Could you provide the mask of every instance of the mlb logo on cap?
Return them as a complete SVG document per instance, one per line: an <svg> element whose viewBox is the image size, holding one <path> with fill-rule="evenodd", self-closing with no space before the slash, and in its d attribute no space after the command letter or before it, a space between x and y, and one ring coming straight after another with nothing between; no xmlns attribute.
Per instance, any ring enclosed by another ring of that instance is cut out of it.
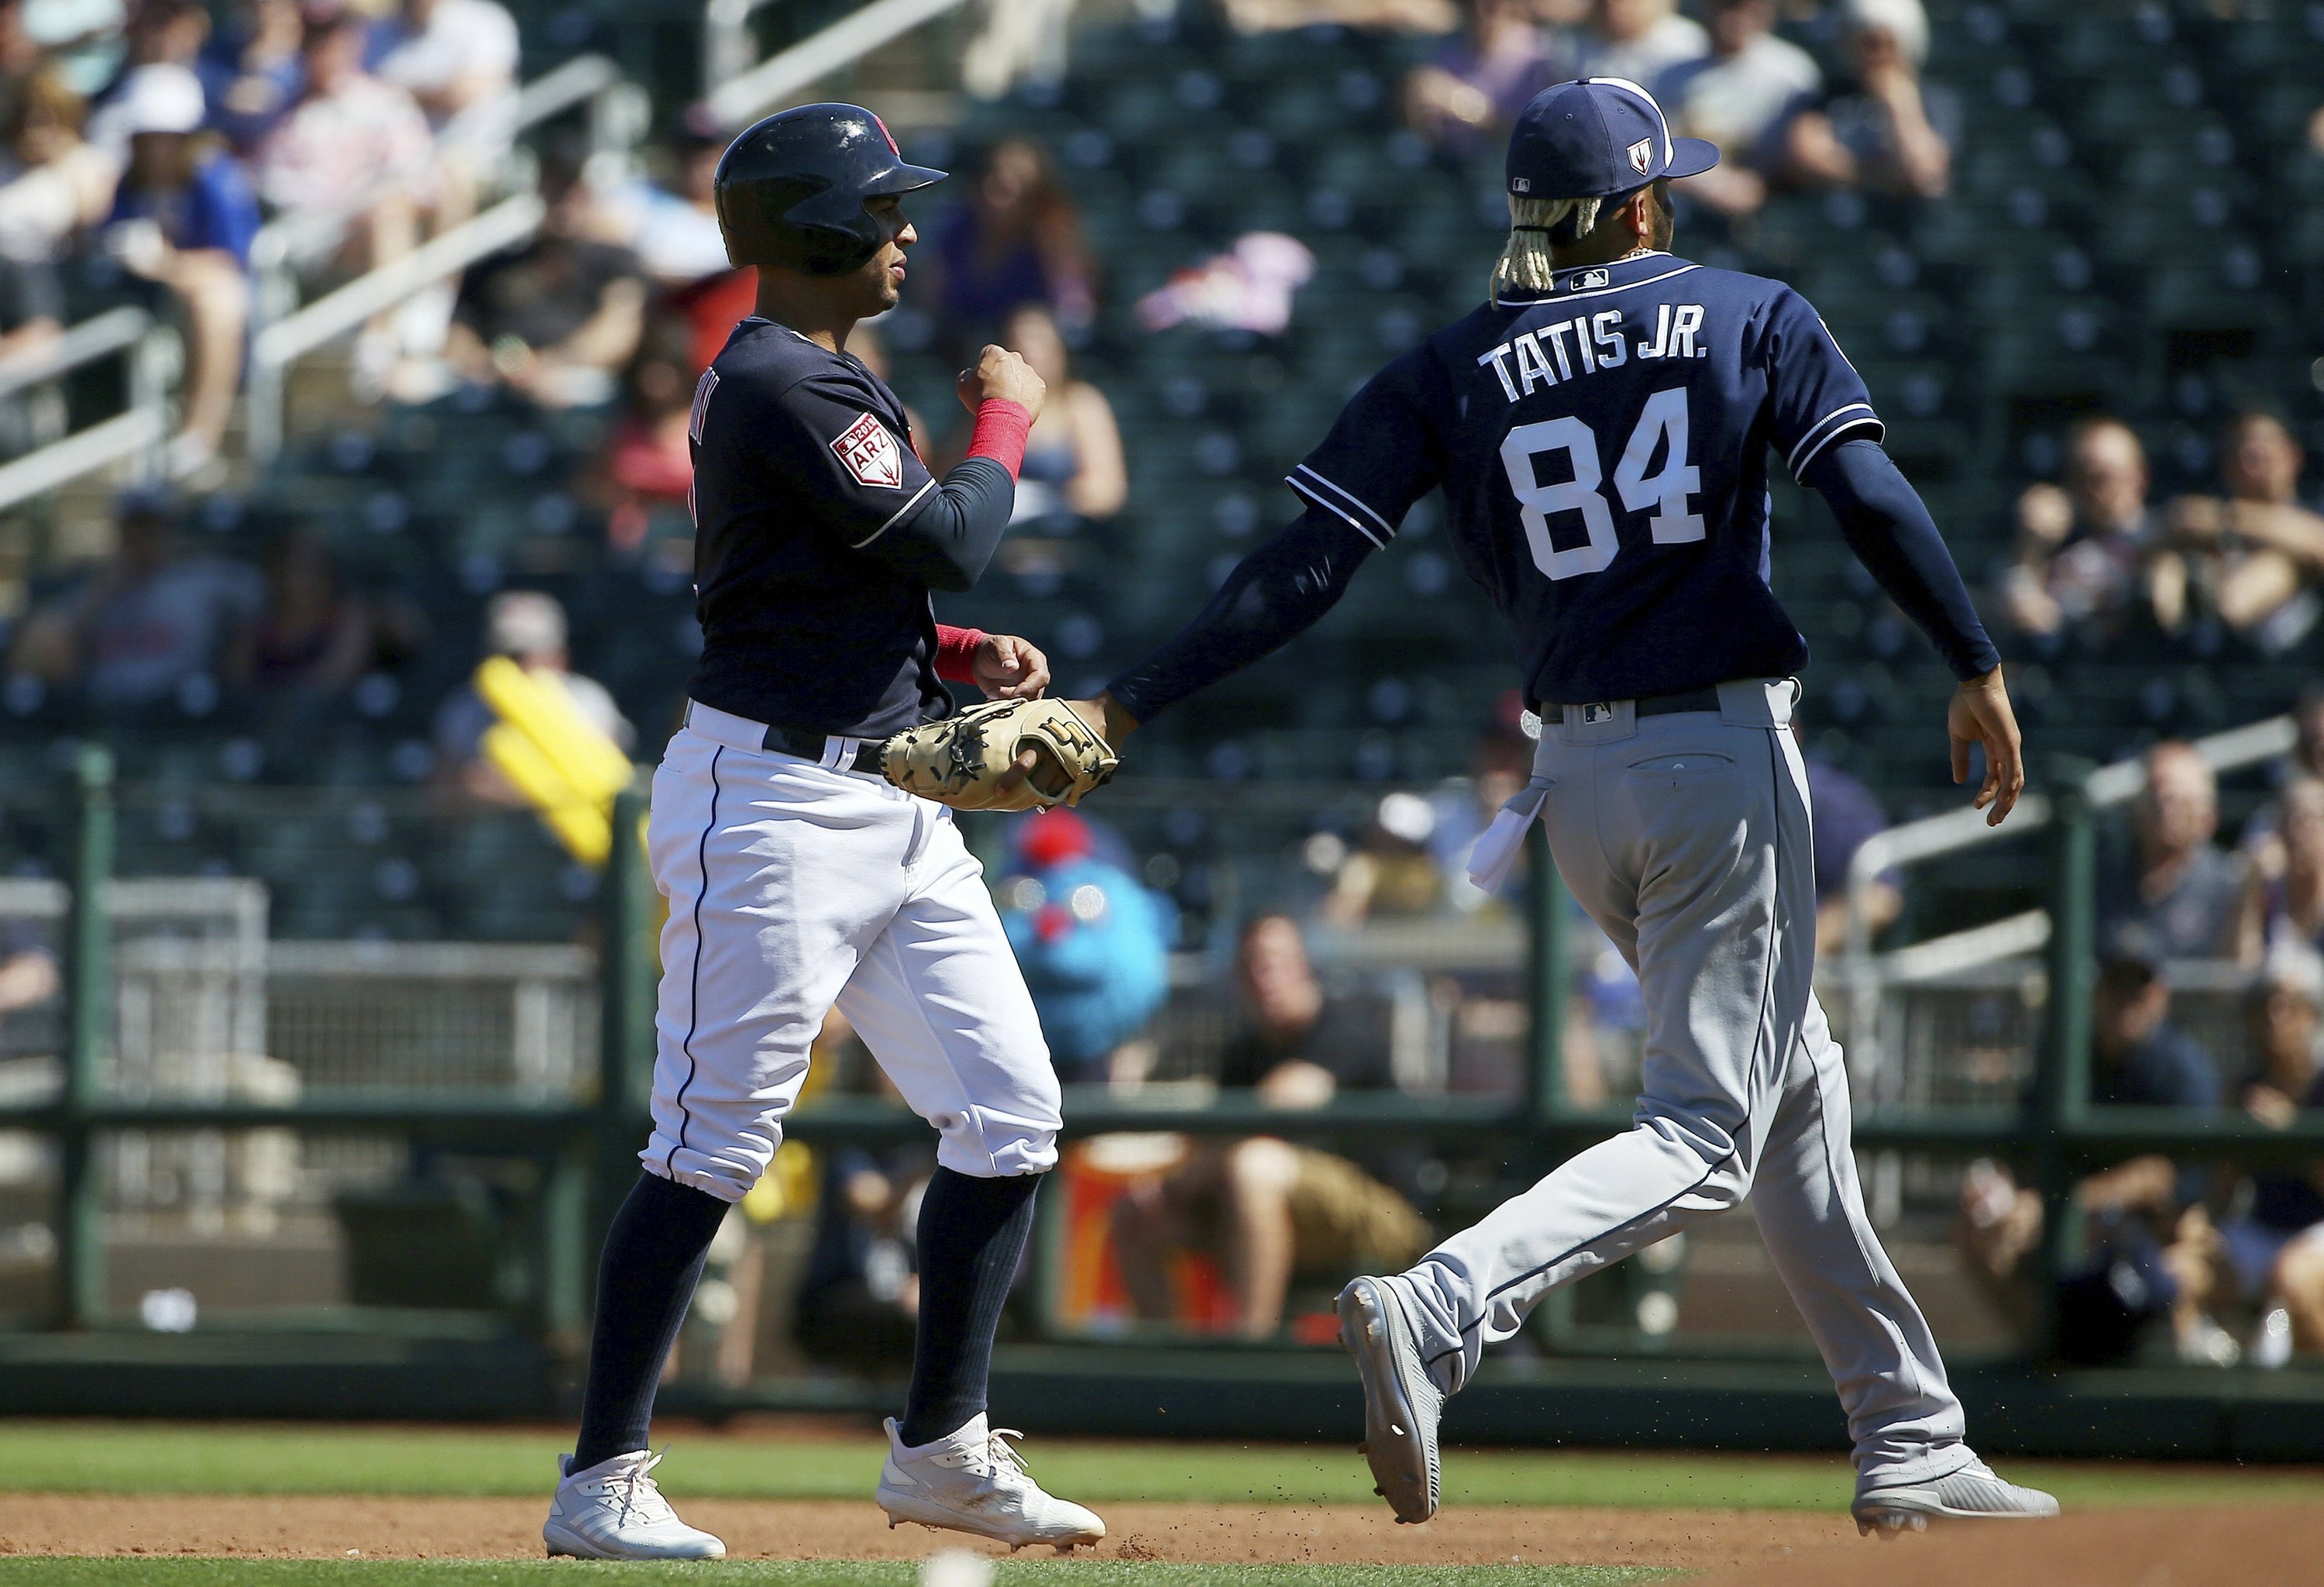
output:
<svg viewBox="0 0 2324 1587"><path fill-rule="evenodd" d="M1627 79L1598 77L1554 85L1535 97L1519 115L1511 135L1506 169L1509 193L1547 199L1609 197L1631 192L1653 180L1696 175L1718 163L1718 147L1701 139L1672 137L1662 109L1646 88Z"/></svg>

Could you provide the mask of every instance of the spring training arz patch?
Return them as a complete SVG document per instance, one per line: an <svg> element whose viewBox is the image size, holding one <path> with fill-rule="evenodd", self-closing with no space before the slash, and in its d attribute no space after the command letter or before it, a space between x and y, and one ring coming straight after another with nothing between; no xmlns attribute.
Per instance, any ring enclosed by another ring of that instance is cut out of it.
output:
<svg viewBox="0 0 2324 1587"><path fill-rule="evenodd" d="M899 489L903 482L900 451L894 436L868 411L829 444L849 473L863 485Z"/></svg>

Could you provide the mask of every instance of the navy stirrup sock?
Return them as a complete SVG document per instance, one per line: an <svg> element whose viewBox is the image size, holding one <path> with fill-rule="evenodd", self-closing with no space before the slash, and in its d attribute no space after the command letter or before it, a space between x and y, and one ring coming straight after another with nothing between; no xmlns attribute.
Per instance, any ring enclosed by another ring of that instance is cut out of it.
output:
<svg viewBox="0 0 2324 1587"><path fill-rule="evenodd" d="M907 1446L923 1445L951 1434L985 1410L991 1352L1001 1316L1031 1232L1038 1175L978 1179L939 1167L923 1195L917 1235L920 1290L914 1370L899 1436Z"/></svg>
<svg viewBox="0 0 2324 1587"><path fill-rule="evenodd" d="M609 1230L600 1264L596 1308L582 1418L571 1469L581 1471L612 1457L646 1448L656 1389L704 1269L710 1243L728 1211L728 1204L706 1193L646 1172L625 1198Z"/></svg>

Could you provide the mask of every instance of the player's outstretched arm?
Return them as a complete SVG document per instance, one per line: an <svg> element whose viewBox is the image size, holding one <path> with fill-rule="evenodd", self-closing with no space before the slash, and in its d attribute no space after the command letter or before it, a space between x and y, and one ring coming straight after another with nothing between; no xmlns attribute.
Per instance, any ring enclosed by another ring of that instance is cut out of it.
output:
<svg viewBox="0 0 2324 1587"><path fill-rule="evenodd" d="M1165 708L1269 654L1310 627L1335 604L1374 544L1342 520L1312 505L1303 516L1241 560L1199 614L1170 640L1124 673L1094 699L1072 703L1112 743Z"/></svg>
<svg viewBox="0 0 2324 1587"><path fill-rule="evenodd" d="M1985 746L1987 773L1974 802L1997 826L2015 806L2024 783L2021 740L2001 673L2000 660L1937 527L1920 497L1877 441L1860 437L1830 447L1813 459L1801 477L1831 505L1848 544L1896 604L1927 633L1960 683L1947 715L1954 781L1967 781L1972 744Z"/></svg>

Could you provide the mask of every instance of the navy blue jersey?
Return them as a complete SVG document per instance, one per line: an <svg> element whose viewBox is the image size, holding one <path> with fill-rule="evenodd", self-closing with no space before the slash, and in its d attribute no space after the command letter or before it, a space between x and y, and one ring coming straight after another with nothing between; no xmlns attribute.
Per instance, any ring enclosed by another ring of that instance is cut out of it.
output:
<svg viewBox="0 0 2324 1587"><path fill-rule="evenodd" d="M1655 253L1556 272L1550 292L1489 302L1386 367L1350 401L1326 438L1288 477L1299 494L1383 546L1419 496L1442 484L1453 553L1510 620L1531 699L1575 704L1684 691L1733 678L1793 674L1807 661L1807 644L1770 591L1768 450L1796 477L1836 441L1883 434L1864 384L1813 309L1786 285Z"/></svg>
<svg viewBox="0 0 2324 1587"><path fill-rule="evenodd" d="M705 646L689 694L704 704L763 723L834 734L879 737L951 712L953 700L935 673L936 632L927 585L866 549L927 504L938 489L911 447L907 415L898 397L855 357L831 352L783 327L754 316L741 322L698 385L691 417L696 586Z"/></svg>

